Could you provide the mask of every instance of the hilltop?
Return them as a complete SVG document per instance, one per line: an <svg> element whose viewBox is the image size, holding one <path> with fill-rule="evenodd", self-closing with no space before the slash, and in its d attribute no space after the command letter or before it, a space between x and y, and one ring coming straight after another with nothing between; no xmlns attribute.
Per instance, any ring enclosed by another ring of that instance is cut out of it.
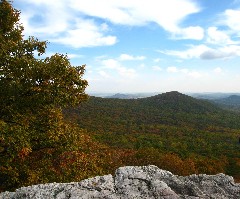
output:
<svg viewBox="0 0 240 199"><path fill-rule="evenodd" d="M153 93L136 93L130 94L132 93L126 94L120 93L116 93L116 94L108 96L103 97L106 98L110 98L125 99L133 99L144 98L149 97L155 94Z"/></svg>
<svg viewBox="0 0 240 199"><path fill-rule="evenodd" d="M181 93L173 91L146 98L136 99L113 99L107 98L91 97L88 102L82 103L80 107L76 109L70 109L65 112L70 118L74 113L74 117L81 126L94 129L100 131L104 128L104 131L113 131L112 126L121 126L126 133L126 127L129 123L138 125L143 124L151 125L152 124L160 124L180 126L190 126L196 128L205 129L211 126L239 128L240 126L239 120L237 115L227 111L225 111L212 103L205 100L197 99ZM104 122L104 126L99 124ZM114 131L119 131L116 127Z"/></svg>
<svg viewBox="0 0 240 199"><path fill-rule="evenodd" d="M170 111L180 112L193 113L201 114L202 113L214 113L222 111L220 109L204 100L202 100L196 99L190 96L180 93L176 91L171 91L173 92L169 92L161 94L151 97L139 100L143 103L148 104L153 106L160 111L166 109Z"/></svg>

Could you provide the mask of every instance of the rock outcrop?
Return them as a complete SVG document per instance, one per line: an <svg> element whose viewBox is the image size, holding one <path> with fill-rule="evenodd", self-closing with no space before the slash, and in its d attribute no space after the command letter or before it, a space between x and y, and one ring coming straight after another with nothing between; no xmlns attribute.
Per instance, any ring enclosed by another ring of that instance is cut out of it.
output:
<svg viewBox="0 0 240 199"><path fill-rule="evenodd" d="M0 199L79 199L88 199L92 198L111 199L141 199L146 198L153 199L157 198L168 199L179 199L183 198L196 199L240 199L240 184L235 183L232 177L223 174L211 175L202 174L198 175L192 175L184 177L174 175L170 172L162 170L155 166L144 166L140 167L128 166L117 169L114 177L111 175L99 176L81 181L82 182L64 183L55 183L35 185L18 189L14 192L8 192L0 193Z"/></svg>

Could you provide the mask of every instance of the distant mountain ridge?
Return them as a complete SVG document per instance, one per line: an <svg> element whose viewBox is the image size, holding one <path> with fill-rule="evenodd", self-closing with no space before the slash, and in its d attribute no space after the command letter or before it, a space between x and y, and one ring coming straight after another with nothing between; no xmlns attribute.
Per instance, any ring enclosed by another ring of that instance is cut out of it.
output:
<svg viewBox="0 0 240 199"><path fill-rule="evenodd" d="M240 128L240 120L238 115L232 113L224 110L209 101L197 99L181 93L173 91L146 98L136 99L121 99L90 97L89 101L82 104L79 108L68 110L67 115L75 114L74 118L77 118L79 125L90 129L106 131L116 131L127 132L128 126L136 126L137 129L139 125L160 125L189 126L200 129L204 129L210 126Z"/></svg>
<svg viewBox="0 0 240 199"><path fill-rule="evenodd" d="M240 95L230 95L229 97L223 98L213 100L211 100L219 106L225 109L227 109L235 111L240 111Z"/></svg>
<svg viewBox="0 0 240 199"><path fill-rule="evenodd" d="M91 93L87 93L91 96L107 98L111 98L126 99L131 99L144 98L154 96L162 93L164 92L141 92L123 93L119 93L121 92L115 93L105 93L89 92ZM226 98L232 95L235 95L240 96L240 93L226 93L214 92L210 92L206 93L206 92L201 93L197 93L187 92L183 94L193 97L197 99L201 99L214 100L219 99Z"/></svg>
<svg viewBox="0 0 240 199"><path fill-rule="evenodd" d="M224 98L228 98L230 96L235 95L240 96L240 93L219 93L215 92L217 93L189 93L189 95L195 98L200 99L215 100L221 99Z"/></svg>
<svg viewBox="0 0 240 199"><path fill-rule="evenodd" d="M130 94L119 93L113 94L115 95L104 96L104 98L128 99L137 99L148 98L148 100L153 100L153 98L160 98L161 103L169 103L167 104L172 103L174 99L177 100L184 100L183 96L188 97L192 97L195 99L206 100L211 102L215 102L213 103L218 105L217 106L226 109L232 110L236 109L240 109L240 94L236 93L194 93L184 94L180 93L177 91L170 91L172 92L168 92L154 95L154 93L142 93L134 94L128 93ZM196 106L199 106L199 103L194 102ZM217 110L215 106L214 110L212 106L212 111ZM186 107L185 108L185 112L189 112ZM166 98L166 102L164 102L164 98ZM175 107L171 107L176 109L176 105L175 103ZM205 109L204 107L202 111ZM210 106L207 107L210 108Z"/></svg>
<svg viewBox="0 0 240 199"><path fill-rule="evenodd" d="M124 94L119 93L115 94L111 96L107 96L106 98L111 98L126 99L136 99L139 97L137 95L131 94Z"/></svg>
<svg viewBox="0 0 240 199"><path fill-rule="evenodd" d="M240 106L240 96L238 95L233 95L229 96L230 97L219 99L213 101L220 104L222 104L232 106Z"/></svg>
<svg viewBox="0 0 240 199"><path fill-rule="evenodd" d="M116 94L108 96L103 97L106 98L110 98L125 99L133 99L144 98L153 96L153 95L157 93L136 93L130 94L132 93L127 94L121 93L116 93Z"/></svg>

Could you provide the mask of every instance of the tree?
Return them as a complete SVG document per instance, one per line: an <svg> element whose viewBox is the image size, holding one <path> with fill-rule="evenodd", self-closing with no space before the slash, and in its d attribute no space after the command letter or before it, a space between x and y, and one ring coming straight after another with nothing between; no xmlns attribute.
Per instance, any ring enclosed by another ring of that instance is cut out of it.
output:
<svg viewBox="0 0 240 199"><path fill-rule="evenodd" d="M36 54L41 55L45 52L46 46L46 42L41 42L33 37L24 40L22 35L23 27L19 22L19 18L20 12L15 9L5 0L1 0L0 7L0 58L0 87L1 91L0 106L0 113L2 121L10 122L14 122L13 116L17 113L24 114L29 111L31 112L35 112L40 108L48 106L55 107L63 107L76 105L84 99L86 99L86 95L84 91L87 85L87 81L82 79L82 76L84 72L84 66L72 67L66 55L56 54L49 58L41 59L36 59L34 55Z"/></svg>
<svg viewBox="0 0 240 199"><path fill-rule="evenodd" d="M88 84L86 80L82 79L85 69L85 65L82 66L72 67L66 55L58 54L42 59L41 55L45 53L47 42L31 37L24 39L23 33L24 27L19 23L20 11L14 9L9 1L5 0L0 0L0 184L8 184L18 183L17 174L22 165L17 166L17 160L29 155L32 151L47 148L61 147L64 143L69 145L70 141L67 141L68 133L73 132L66 127L70 127L65 124L62 114L62 108L78 106L77 105L89 97L85 94L85 89Z"/></svg>

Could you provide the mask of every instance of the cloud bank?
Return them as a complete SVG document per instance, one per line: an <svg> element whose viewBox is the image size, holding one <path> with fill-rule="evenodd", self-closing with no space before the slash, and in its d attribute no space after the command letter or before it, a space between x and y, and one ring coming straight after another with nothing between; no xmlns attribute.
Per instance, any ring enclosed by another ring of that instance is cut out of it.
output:
<svg viewBox="0 0 240 199"><path fill-rule="evenodd" d="M154 23L172 35L172 38L179 39L190 39L201 40L204 35L204 30L199 26L182 27L181 23L190 15L201 11L201 9L195 2L188 0L170 0L166 1L150 0L149 1L143 0L103 0L99 1L93 0L51 0L53 1L45 0L19 0L19 3L23 2L29 5L22 10L21 21L24 25L25 29L25 35L34 35L38 37L43 37L49 40L49 41L62 44L76 48L100 46L107 46L116 44L118 40L116 35L111 34L111 29L109 26L115 25L128 26L144 26L150 23Z"/></svg>

